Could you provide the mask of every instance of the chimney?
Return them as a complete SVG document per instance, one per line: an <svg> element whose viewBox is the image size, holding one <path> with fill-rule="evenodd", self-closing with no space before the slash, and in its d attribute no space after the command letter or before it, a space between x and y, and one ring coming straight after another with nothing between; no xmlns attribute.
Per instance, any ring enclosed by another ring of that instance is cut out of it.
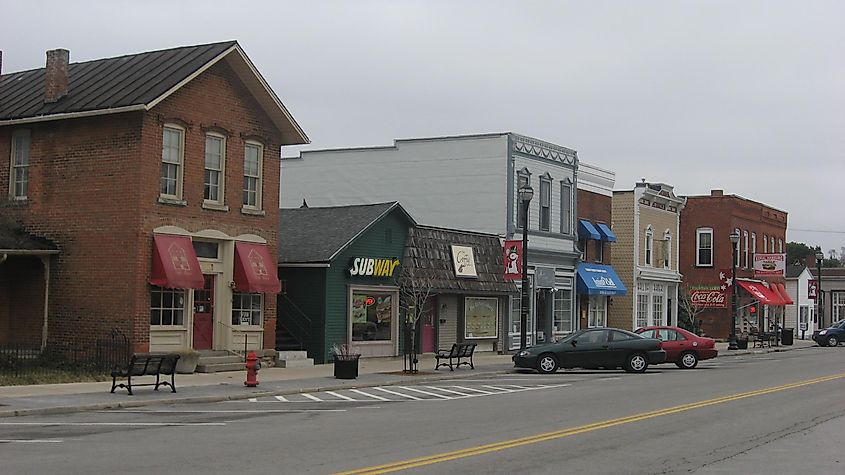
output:
<svg viewBox="0 0 845 475"><path fill-rule="evenodd" d="M813 255L807 256L805 259L805 264L808 268L813 269L815 269L817 265L816 259L814 253Z"/></svg>
<svg viewBox="0 0 845 475"><path fill-rule="evenodd" d="M45 72L45 92L44 103L55 103L67 94L68 90L68 73L69 51L65 49L57 49L47 51L47 56Z"/></svg>
<svg viewBox="0 0 845 475"><path fill-rule="evenodd" d="M712 189L711 192L710 196L715 197L724 196L724 194L723 190L719 189Z"/></svg>

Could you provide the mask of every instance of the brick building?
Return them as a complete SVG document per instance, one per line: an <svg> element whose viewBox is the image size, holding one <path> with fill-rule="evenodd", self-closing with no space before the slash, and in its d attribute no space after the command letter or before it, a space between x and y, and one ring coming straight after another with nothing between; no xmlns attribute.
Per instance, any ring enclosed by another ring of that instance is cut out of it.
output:
<svg viewBox="0 0 845 475"><path fill-rule="evenodd" d="M251 348L273 348L275 335L277 280L276 276L280 146L308 143L307 137L235 41L143 53L71 64L68 50L48 50L46 68L0 75L0 154L8 164L0 167L0 187L5 195L0 206L0 342L45 346L52 343L84 346L116 329L127 336L135 350L244 348L244 339Z"/></svg>
<svg viewBox="0 0 845 475"><path fill-rule="evenodd" d="M754 271L755 254L784 253L787 213L758 202L735 195L725 195L722 190L712 190L709 195L687 197L687 204L681 213L680 260L680 271L684 276L684 295L706 292L715 295L711 302L699 303L695 319L700 320L704 334L725 339L730 335L731 312L730 275L732 271L732 246L729 235L733 232L739 233L740 239L737 245L736 272L739 285L737 325L741 331L749 331L754 327L767 329L777 318L782 318L784 304L793 304L786 294L782 296L780 287L785 283L784 276L755 278Z"/></svg>
<svg viewBox="0 0 845 475"><path fill-rule="evenodd" d="M644 180L629 191L614 191L612 201L613 229L619 239L612 249L612 260L622 280L629 291L627 295L615 297L608 313L609 326L627 329L656 325L677 325L678 288L682 277L678 269L679 214L685 205L685 199L675 195L672 186L661 183L649 183Z"/></svg>

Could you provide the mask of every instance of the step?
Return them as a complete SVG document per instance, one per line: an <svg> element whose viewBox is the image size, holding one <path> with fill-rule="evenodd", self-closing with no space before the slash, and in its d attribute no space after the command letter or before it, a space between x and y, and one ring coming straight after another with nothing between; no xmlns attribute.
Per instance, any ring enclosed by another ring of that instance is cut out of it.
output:
<svg viewBox="0 0 845 475"><path fill-rule="evenodd" d="M276 363L276 367L281 368L309 367L314 365L314 360L311 358L307 358L301 359L280 360Z"/></svg>
<svg viewBox="0 0 845 475"><path fill-rule="evenodd" d="M198 364L195 372L202 373L211 373L233 371L245 371L245 365L242 361L238 363L226 363L204 364Z"/></svg>
<svg viewBox="0 0 845 475"><path fill-rule="evenodd" d="M207 357L222 356L226 356L230 355L230 353L224 350L197 350L197 351L200 355L201 358Z"/></svg>
<svg viewBox="0 0 845 475"><path fill-rule="evenodd" d="M225 356L201 356L198 361L198 364L204 365L215 364L242 363L245 361L242 357L235 355L226 354Z"/></svg>
<svg viewBox="0 0 845 475"><path fill-rule="evenodd" d="M281 350L277 352L277 360L287 360L308 359L307 351L295 350Z"/></svg>

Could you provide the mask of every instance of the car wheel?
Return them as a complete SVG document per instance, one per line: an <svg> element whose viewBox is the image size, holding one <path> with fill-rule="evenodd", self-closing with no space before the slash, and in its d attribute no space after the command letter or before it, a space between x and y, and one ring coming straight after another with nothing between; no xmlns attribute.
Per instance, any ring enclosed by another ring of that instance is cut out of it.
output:
<svg viewBox="0 0 845 475"><path fill-rule="evenodd" d="M829 336L826 342L827 346L834 347L838 345L839 341L837 336Z"/></svg>
<svg viewBox="0 0 845 475"><path fill-rule="evenodd" d="M680 357L677 363L676 363L679 368L684 369L692 369L696 367L698 363L698 358L696 353L692 352L684 352Z"/></svg>
<svg viewBox="0 0 845 475"><path fill-rule="evenodd" d="M554 354L549 353L538 356L537 364L537 368L538 372L545 374L550 374L556 372L559 366L557 359Z"/></svg>
<svg viewBox="0 0 845 475"><path fill-rule="evenodd" d="M626 363L625 370L628 372L641 373L645 372L648 366L648 361L645 355L641 353L634 353L629 356Z"/></svg>

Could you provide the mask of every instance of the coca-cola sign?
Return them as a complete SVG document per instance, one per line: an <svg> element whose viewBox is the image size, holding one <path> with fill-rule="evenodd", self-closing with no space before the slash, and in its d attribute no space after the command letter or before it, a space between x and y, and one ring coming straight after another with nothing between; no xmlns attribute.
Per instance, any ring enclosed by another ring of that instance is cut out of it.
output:
<svg viewBox="0 0 845 475"><path fill-rule="evenodd" d="M694 289L690 291L690 302L694 307L703 308L726 308L726 293L720 290L708 289Z"/></svg>

